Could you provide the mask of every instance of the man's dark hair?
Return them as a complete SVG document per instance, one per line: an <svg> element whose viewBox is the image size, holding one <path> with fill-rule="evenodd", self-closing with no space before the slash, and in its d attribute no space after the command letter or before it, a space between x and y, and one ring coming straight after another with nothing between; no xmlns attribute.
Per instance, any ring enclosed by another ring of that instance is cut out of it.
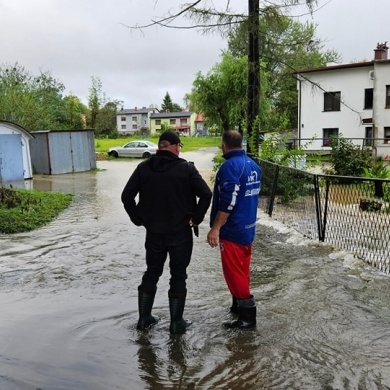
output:
<svg viewBox="0 0 390 390"><path fill-rule="evenodd" d="M224 143L228 149L231 149L242 148L242 137L241 133L236 130L228 130L223 133L222 138L222 143Z"/></svg>

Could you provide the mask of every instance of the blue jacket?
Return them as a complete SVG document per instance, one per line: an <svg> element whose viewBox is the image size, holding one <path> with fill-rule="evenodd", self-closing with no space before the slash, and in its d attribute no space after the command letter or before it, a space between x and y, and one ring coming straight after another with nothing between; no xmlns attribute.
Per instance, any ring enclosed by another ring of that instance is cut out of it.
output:
<svg viewBox="0 0 390 390"><path fill-rule="evenodd" d="M238 149L231 151L223 156L226 160L222 165L217 173L215 181L210 220L210 228L213 225L217 212L222 211L230 214L228 220L222 227L220 231L220 238L239 244L244 245L252 243L254 241L258 202L261 186L262 173L260 167L249 157L248 157L243 149Z"/></svg>

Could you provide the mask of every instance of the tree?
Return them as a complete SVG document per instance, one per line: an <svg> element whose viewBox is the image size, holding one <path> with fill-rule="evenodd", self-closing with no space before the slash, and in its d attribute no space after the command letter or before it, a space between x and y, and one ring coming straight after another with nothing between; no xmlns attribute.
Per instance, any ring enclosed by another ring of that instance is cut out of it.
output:
<svg viewBox="0 0 390 390"><path fill-rule="evenodd" d="M234 25L247 21L248 39L248 56L247 113L247 132L250 138L254 138L256 143L254 147L257 155L259 136L259 129L256 125L260 113L258 103L260 95L260 59L258 54L259 32L259 15L280 13L284 6L287 10L294 6L303 4L299 0L285 0L276 4L267 2L264 8L260 8L260 0L248 0L248 16L238 12L230 12L230 0L226 0L226 5L222 11L210 8L200 8L196 7L203 1L197 0L195 2L184 4L181 11L173 14L169 12L167 16L153 20L149 25L134 27L140 29L150 27L156 25L174 28L179 28L181 27L171 25L178 20L180 16L186 16L195 22L194 28L201 28L205 31L213 31L217 30L224 31L228 30ZM318 0L306 0L302 2L306 5L311 13ZM252 147L250 144L247 152L251 152ZM187 25L181 28L188 28Z"/></svg>
<svg viewBox="0 0 390 390"><path fill-rule="evenodd" d="M202 112L205 118L205 121L208 126L216 126L225 131L231 129L232 127L242 125L245 120L246 104L246 95L247 81L246 77L247 61L247 57L235 58L228 53L223 53L221 62L213 67L205 77L200 71L196 76L190 96L190 108L198 112Z"/></svg>
<svg viewBox="0 0 390 390"><path fill-rule="evenodd" d="M116 114L119 108L123 102L117 101L108 101L99 111L96 119L95 128L95 133L97 136L104 135L114 135L117 131Z"/></svg>
<svg viewBox="0 0 390 390"><path fill-rule="evenodd" d="M102 83L99 77L92 76L91 79L92 83L88 99L88 106L90 111L88 121L89 126L94 129L96 125L96 120L99 113L100 108L104 102L105 98L102 94Z"/></svg>
<svg viewBox="0 0 390 390"><path fill-rule="evenodd" d="M68 129L81 129L85 127L85 119L87 111L87 107L80 101L78 97L74 96L72 93L64 98L66 114L66 121Z"/></svg>
<svg viewBox="0 0 390 390"><path fill-rule="evenodd" d="M269 87L266 97L270 99L277 115L284 115L287 120L285 124L287 128L293 128L297 126L297 109L298 101L296 85L296 81L291 74L293 70L305 68L323 66L328 62L338 60L340 56L334 51L323 51L323 46L315 35L317 27L310 23L301 23L281 14L275 13L270 17L269 13L260 17L259 32L260 36L259 45L259 55L267 73L274 76L268 79ZM246 21L230 31L228 35L228 51L234 56L241 56L246 54L248 43Z"/></svg>
<svg viewBox="0 0 390 390"><path fill-rule="evenodd" d="M161 106L161 110L164 112L181 112L182 110L182 108L177 103L173 103L169 93L167 91L166 94L163 100L163 102Z"/></svg>
<svg viewBox="0 0 390 390"><path fill-rule="evenodd" d="M30 131L52 129L63 129L66 125L66 114L65 105L62 95L64 89L64 85L52 77L50 73L42 71L38 76L34 76L23 67L17 63L14 65L2 65L0 68L0 119L14 122L24 127Z"/></svg>

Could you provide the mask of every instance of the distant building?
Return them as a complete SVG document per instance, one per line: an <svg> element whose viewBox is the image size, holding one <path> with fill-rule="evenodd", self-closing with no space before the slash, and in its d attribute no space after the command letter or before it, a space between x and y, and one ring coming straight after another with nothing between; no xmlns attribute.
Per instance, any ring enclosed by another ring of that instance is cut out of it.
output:
<svg viewBox="0 0 390 390"><path fill-rule="evenodd" d="M183 136L192 136L195 132L195 120L197 115L195 112L187 111L181 112L174 112L152 113L150 116L150 122L151 134L159 133L162 129L169 130L169 129L177 132Z"/></svg>
<svg viewBox="0 0 390 390"><path fill-rule="evenodd" d="M117 112L117 130L120 135L145 134L150 133L150 115L157 109L143 107L141 110L136 107L133 109L124 109Z"/></svg>
<svg viewBox="0 0 390 390"><path fill-rule="evenodd" d="M307 150L325 151L330 149L329 140L331 136L341 135L352 140L357 145L373 148L374 154L390 160L390 61L388 57L388 46L384 43L377 45L373 61L338 65L333 64L325 67L297 70L294 74L297 80L299 109L298 110L298 142L303 146L313 137L317 138L305 148Z"/></svg>

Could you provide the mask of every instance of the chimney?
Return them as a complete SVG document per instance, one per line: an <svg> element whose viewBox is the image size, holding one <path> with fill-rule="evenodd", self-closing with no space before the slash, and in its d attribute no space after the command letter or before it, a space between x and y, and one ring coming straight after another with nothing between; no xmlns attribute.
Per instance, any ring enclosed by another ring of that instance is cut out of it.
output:
<svg viewBox="0 0 390 390"><path fill-rule="evenodd" d="M388 52L387 41L384 43L377 43L377 47L378 48L374 49L375 55L374 59L377 60L387 60L388 58Z"/></svg>

